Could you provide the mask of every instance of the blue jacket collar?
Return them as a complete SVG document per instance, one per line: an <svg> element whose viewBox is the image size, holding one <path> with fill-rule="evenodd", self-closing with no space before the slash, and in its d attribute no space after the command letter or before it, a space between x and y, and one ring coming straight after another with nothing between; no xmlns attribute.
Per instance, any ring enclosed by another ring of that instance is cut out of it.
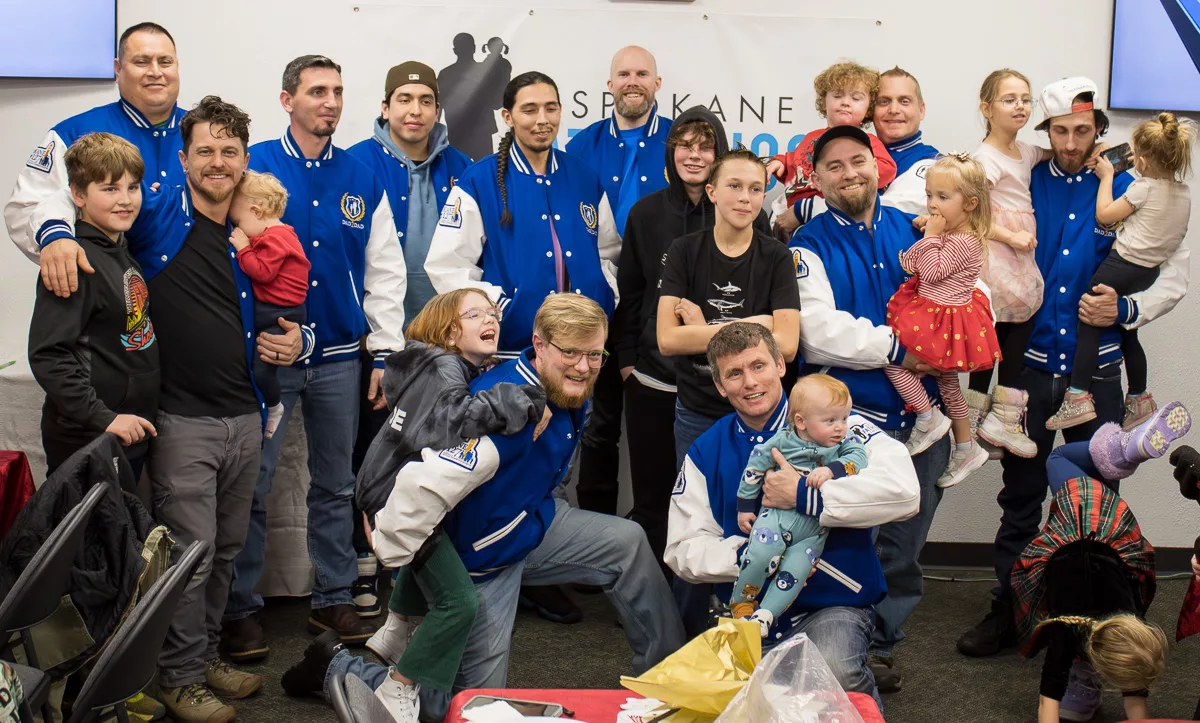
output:
<svg viewBox="0 0 1200 723"><path fill-rule="evenodd" d="M149 129L154 127L154 124L149 121L143 113L122 97L119 101L122 109L138 127ZM176 128L184 113L182 109L177 106L173 110L165 127L171 129Z"/></svg>
<svg viewBox="0 0 1200 723"><path fill-rule="evenodd" d="M856 226L859 222L850 217L839 209L829 205L826 210L840 226ZM877 196L875 203L875 217L872 225L877 224L882 220L883 206L881 199Z"/></svg>
<svg viewBox="0 0 1200 723"><path fill-rule="evenodd" d="M754 430L743 423L741 417L735 412L734 414L735 420L734 427L739 435L770 437L787 425L788 413L788 398L786 392L781 395L781 399L776 409L768 422L761 431Z"/></svg>
<svg viewBox="0 0 1200 723"><path fill-rule="evenodd" d="M644 137L652 137L657 133L659 126L659 116L657 112L657 103L655 103L650 110L647 121L642 127ZM616 112L614 109L609 121L609 132L612 137L617 138L620 136L620 130L616 122Z"/></svg>
<svg viewBox="0 0 1200 723"><path fill-rule="evenodd" d="M519 148L519 144L514 140L510 147L509 153L510 167L525 175L536 175L530 163ZM551 148L549 152L549 158L547 170L547 175L553 175L558 169L559 165L557 157L558 150Z"/></svg>
<svg viewBox="0 0 1200 723"><path fill-rule="evenodd" d="M1056 158L1052 158L1048 161L1048 165L1051 176L1056 177L1068 177L1078 175L1085 175L1093 173L1092 169L1085 167L1080 171L1076 173L1068 173L1059 166Z"/></svg>
<svg viewBox="0 0 1200 723"><path fill-rule="evenodd" d="M521 376L528 384L541 387L540 378L532 363L534 356L534 350L532 346L522 351L516 360L516 369Z"/></svg>
<svg viewBox="0 0 1200 723"><path fill-rule="evenodd" d="M290 131L290 126L285 130L285 134L280 138L280 142L286 155L295 159L302 160L306 160L303 154L300 150L300 146L296 141ZM318 155L318 160L328 160L332 159L334 146L331 137L327 139L324 149Z"/></svg>
<svg viewBox="0 0 1200 723"><path fill-rule="evenodd" d="M902 151L911 149L922 143L922 133L919 129L915 134L906 139L890 143L886 143L885 147L889 152Z"/></svg>

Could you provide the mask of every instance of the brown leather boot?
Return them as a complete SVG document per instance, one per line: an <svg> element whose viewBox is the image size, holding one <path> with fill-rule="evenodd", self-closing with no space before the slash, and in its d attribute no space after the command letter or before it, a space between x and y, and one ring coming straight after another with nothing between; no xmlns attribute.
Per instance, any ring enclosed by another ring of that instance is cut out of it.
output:
<svg viewBox="0 0 1200 723"><path fill-rule="evenodd" d="M364 645L374 632L374 628L358 616L355 606L351 604L339 604L313 610L308 620L308 630L313 633L319 633L329 630L335 630L339 635L341 642L348 646L359 646Z"/></svg>

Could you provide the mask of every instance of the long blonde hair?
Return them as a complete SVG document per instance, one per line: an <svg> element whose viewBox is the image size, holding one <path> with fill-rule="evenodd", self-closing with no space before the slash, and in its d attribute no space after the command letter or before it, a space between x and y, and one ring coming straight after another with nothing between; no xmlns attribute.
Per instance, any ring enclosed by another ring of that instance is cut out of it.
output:
<svg viewBox="0 0 1200 723"><path fill-rule="evenodd" d="M1152 119L1143 122L1136 127L1131 138L1136 156L1144 159L1153 170L1170 175L1176 182L1184 182L1190 174L1191 166L1192 147L1197 134L1195 122L1188 120L1180 121L1171 112L1162 112Z"/></svg>
<svg viewBox="0 0 1200 723"><path fill-rule="evenodd" d="M932 174L952 174L954 179L954 189L968 199L973 198L977 200L976 207L968 214L966 230L976 237L980 245L981 253L986 253L986 241L992 235L992 210L986 172L979 162L965 153L954 153L940 157L927 171L926 177Z"/></svg>
<svg viewBox="0 0 1200 723"><path fill-rule="evenodd" d="M992 104L998 99L1000 84L1009 77L1014 77L1023 81L1028 88L1032 88L1027 76L1011 68L1001 68L990 73L985 79L980 89L979 99L981 104ZM990 136L992 128L990 120L985 117L985 137Z"/></svg>
<svg viewBox="0 0 1200 723"><path fill-rule="evenodd" d="M1035 630L1035 635L1045 626L1052 623L1066 624L1083 632L1083 652L1102 679L1111 686L1122 692L1134 692L1148 689L1164 672L1168 640L1161 629L1130 614L1119 614L1100 620L1079 616L1062 616L1048 619L1040 623Z"/></svg>

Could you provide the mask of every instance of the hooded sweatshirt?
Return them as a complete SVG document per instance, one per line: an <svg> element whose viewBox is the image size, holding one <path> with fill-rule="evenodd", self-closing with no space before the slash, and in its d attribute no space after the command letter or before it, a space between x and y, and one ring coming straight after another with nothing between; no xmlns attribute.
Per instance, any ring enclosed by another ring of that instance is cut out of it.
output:
<svg viewBox="0 0 1200 723"><path fill-rule="evenodd" d="M668 186L644 197L634 204L627 219L617 277L620 304L614 314L612 338L620 368L631 366L642 385L664 391L676 392L674 364L659 353L656 336L658 285L668 250L675 239L689 233L714 228L716 209L703 193L699 203L692 203L675 167L673 148L668 145L664 151ZM685 111L673 121L673 126L695 120L703 120L711 126L716 137L716 158L729 151L729 145L725 130L720 120L704 106L698 105ZM768 217L764 210L755 221L755 229L770 235Z"/></svg>

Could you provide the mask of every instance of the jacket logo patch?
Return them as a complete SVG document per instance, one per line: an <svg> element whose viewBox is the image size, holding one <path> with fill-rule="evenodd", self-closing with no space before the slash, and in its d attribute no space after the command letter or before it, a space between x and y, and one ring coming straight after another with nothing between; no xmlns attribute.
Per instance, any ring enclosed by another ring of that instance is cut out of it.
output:
<svg viewBox="0 0 1200 723"><path fill-rule="evenodd" d="M127 352L142 351L152 346L155 340L155 334L149 315L148 289L144 278L136 268L129 268L124 275L123 282L126 310L126 332L120 335L123 347Z"/></svg>
<svg viewBox="0 0 1200 723"><path fill-rule="evenodd" d="M27 161L26 166L33 169L47 173L51 172L53 164L53 154L55 147L55 141L52 141L45 146L39 146L32 152Z"/></svg>
<svg viewBox="0 0 1200 723"><path fill-rule="evenodd" d="M686 484L686 478L684 470L681 468L676 480L672 491L672 495L682 494L685 490Z"/></svg>
<svg viewBox="0 0 1200 723"><path fill-rule="evenodd" d="M464 442L457 446L440 452L438 456L467 470L474 470L478 461L478 457L477 446L479 442L479 438L474 438Z"/></svg>
<svg viewBox="0 0 1200 723"><path fill-rule="evenodd" d="M358 229L365 227L360 223L365 216L366 209L366 205L362 196L352 195L345 193L341 200L340 207L344 216L343 225Z"/></svg>
<svg viewBox="0 0 1200 723"><path fill-rule="evenodd" d="M406 418L407 414L403 409L397 407L393 413L389 424L391 428L398 432L402 431L403 424Z"/></svg>
<svg viewBox="0 0 1200 723"><path fill-rule="evenodd" d="M868 442L870 438L880 433L880 429L872 423L867 422L853 425L850 427L848 436L853 438L864 444Z"/></svg>
<svg viewBox="0 0 1200 723"><path fill-rule="evenodd" d="M809 269L807 265L801 258L801 253L799 249L792 249L792 257L795 269L795 275L797 279L806 278L809 274Z"/></svg>
<svg viewBox="0 0 1200 723"><path fill-rule="evenodd" d="M580 209L581 215L589 231L592 235L596 235L597 231L597 214L595 205L590 204L580 203Z"/></svg>
<svg viewBox="0 0 1200 723"><path fill-rule="evenodd" d="M461 228L462 220L460 209L461 199L455 199L453 203L445 205L440 213L439 225L452 228Z"/></svg>

